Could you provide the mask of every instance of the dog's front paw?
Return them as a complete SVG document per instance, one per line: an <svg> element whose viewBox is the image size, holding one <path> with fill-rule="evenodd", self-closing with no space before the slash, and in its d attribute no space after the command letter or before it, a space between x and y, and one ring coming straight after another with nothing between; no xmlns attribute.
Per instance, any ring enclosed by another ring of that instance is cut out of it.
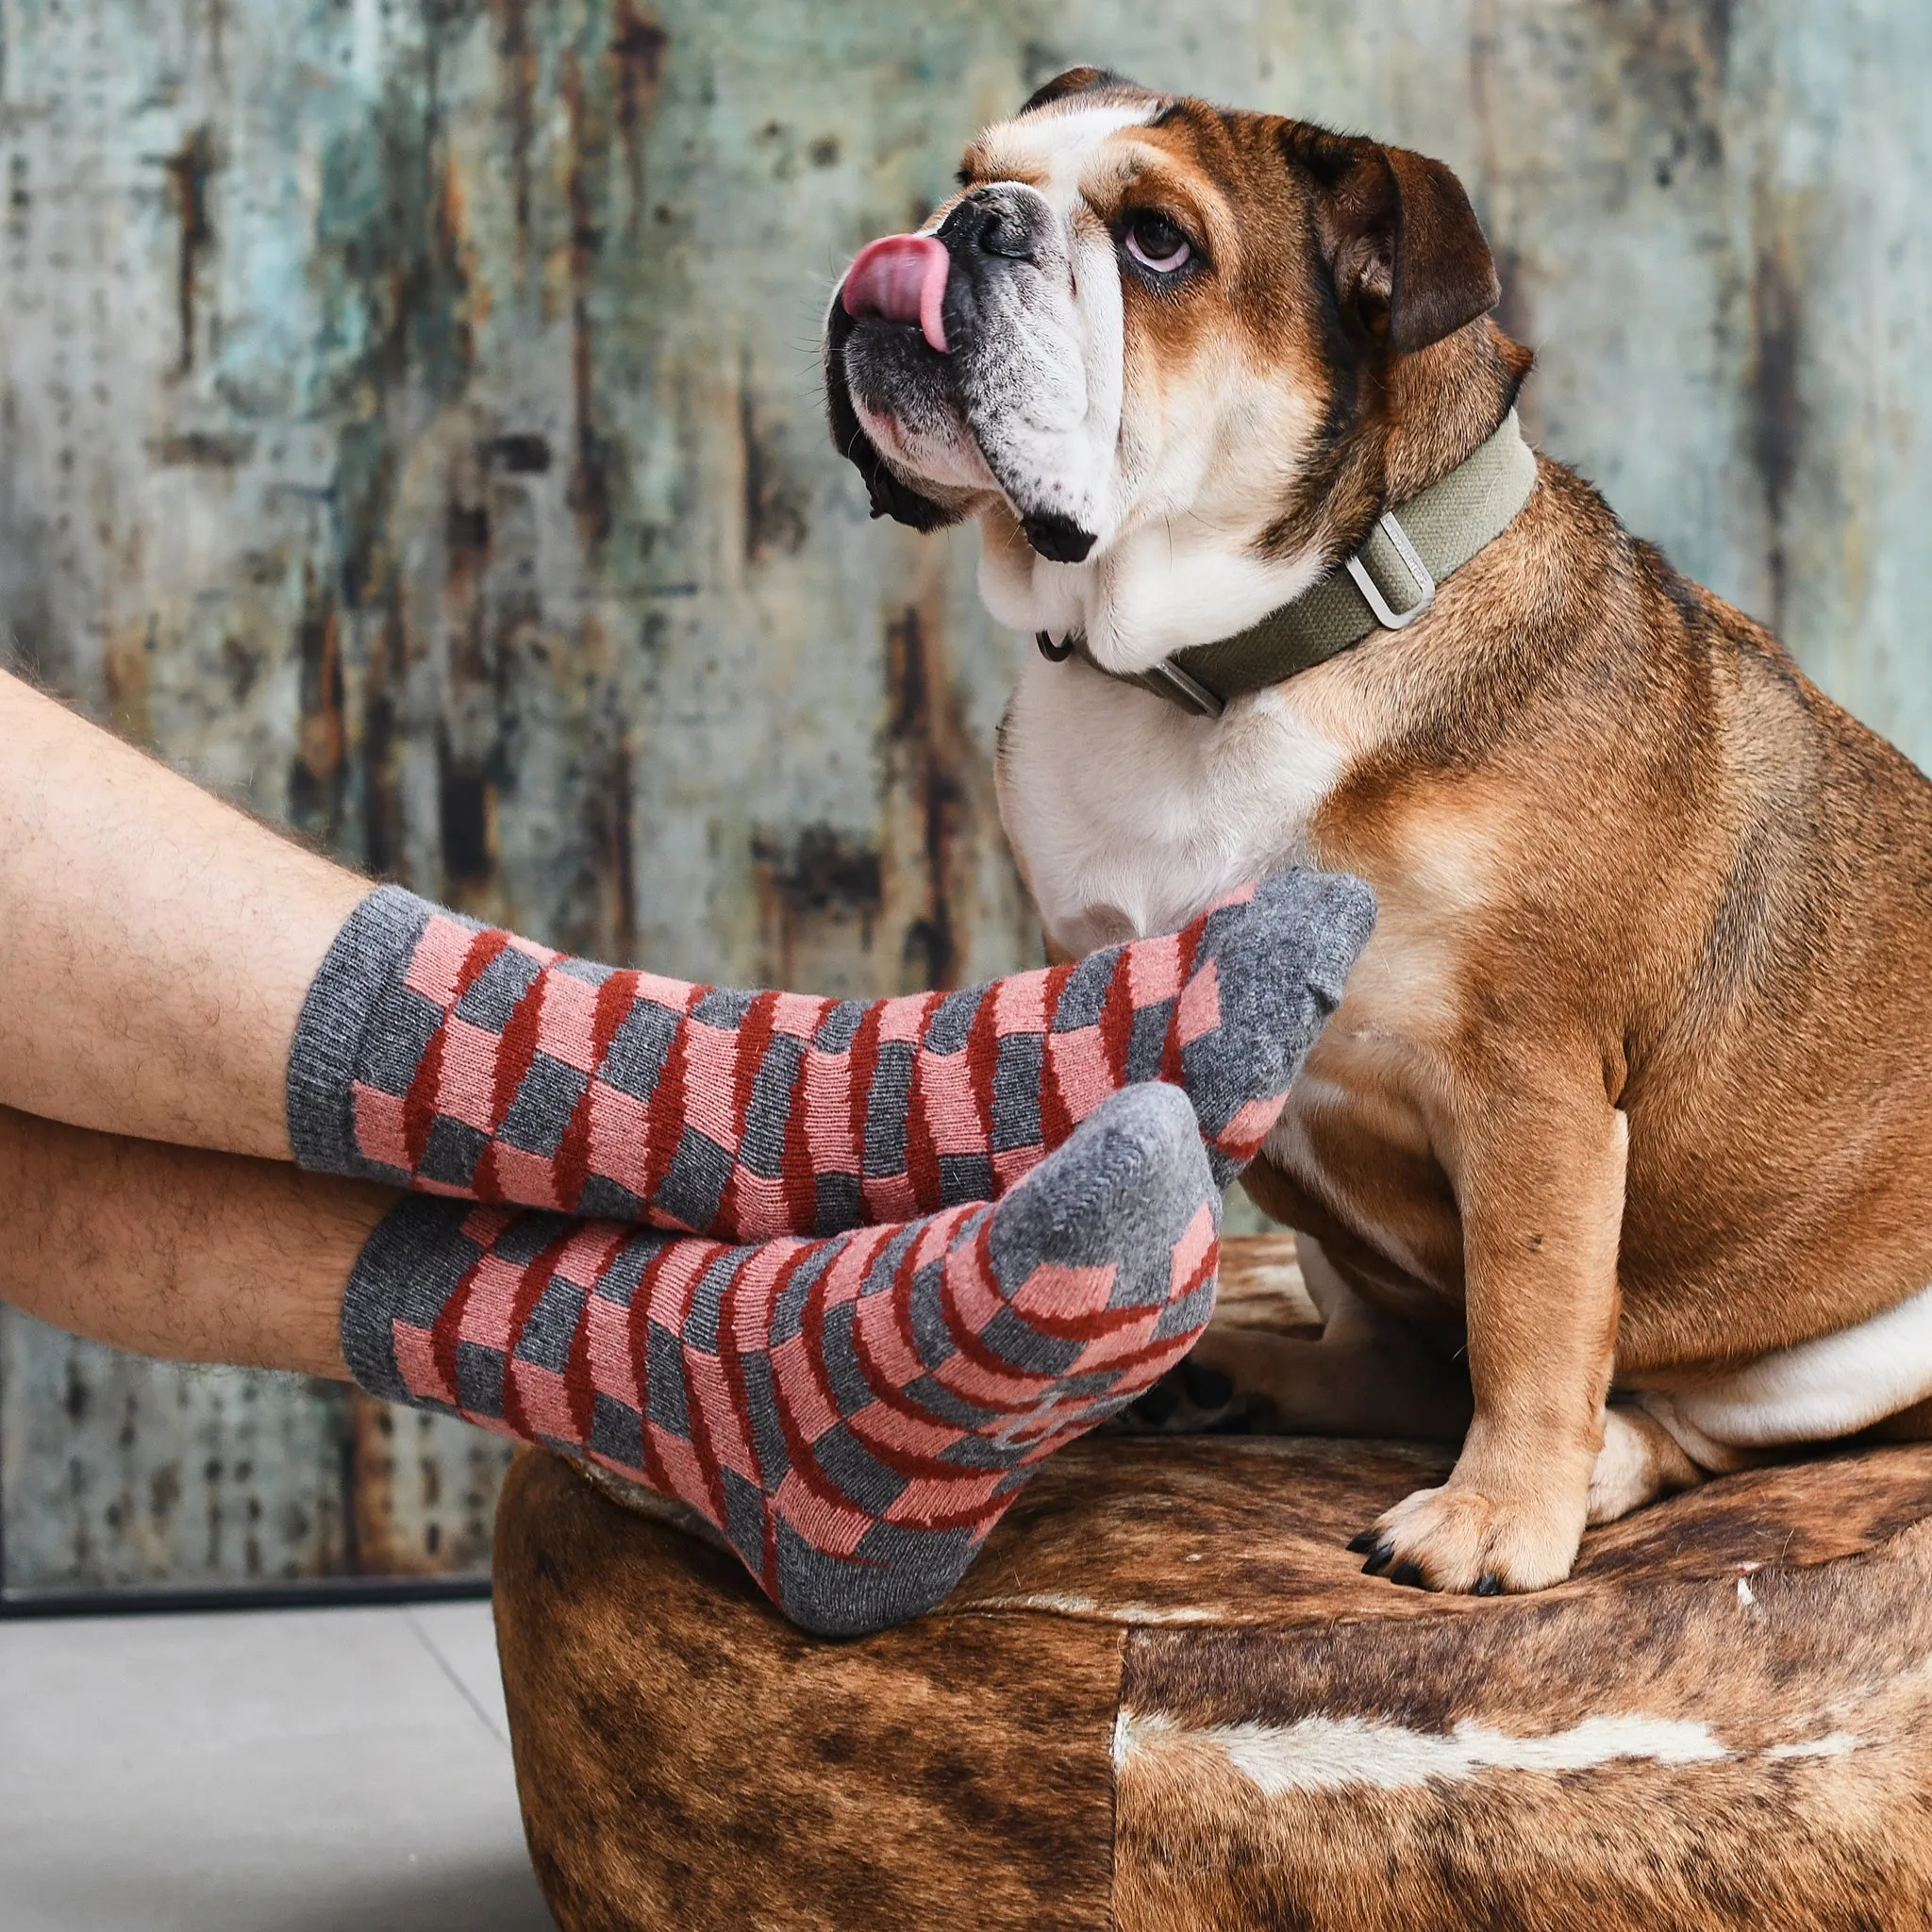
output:
<svg viewBox="0 0 1932 1932"><path fill-rule="evenodd" d="M1580 1497L1574 1506L1553 1499L1503 1501L1454 1480L1444 1487L1413 1491L1347 1546L1366 1557L1364 1573L1387 1575L1391 1582L1430 1590L1484 1595L1541 1590L1564 1579L1574 1564L1585 1522Z"/></svg>

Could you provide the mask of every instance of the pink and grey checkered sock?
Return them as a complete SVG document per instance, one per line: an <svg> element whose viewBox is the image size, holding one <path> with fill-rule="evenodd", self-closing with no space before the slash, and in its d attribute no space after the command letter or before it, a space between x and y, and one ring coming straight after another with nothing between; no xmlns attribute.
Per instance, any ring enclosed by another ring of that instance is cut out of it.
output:
<svg viewBox="0 0 1932 1932"><path fill-rule="evenodd" d="M717 1527L788 1618L824 1635L871 1631L922 1613L945 1596L1033 1470L1056 1449L1124 1406L1184 1356L1210 1316L1215 1291L1220 1204L1191 1109L1174 1088L1149 1084L1109 1099L997 1205L960 1205L907 1224L739 1247L551 1213L406 1197L374 1233L354 1271L341 1315L344 1357L364 1389L591 1458L697 1510Z"/></svg>
<svg viewBox="0 0 1932 1932"><path fill-rule="evenodd" d="M291 1145L303 1165L476 1200L551 1208L750 1241L782 1233L824 1234L999 1196L1120 1088L1160 1079L1185 1091L1223 1184L1257 1152L1374 923L1374 895L1351 876L1291 870L1230 896L1177 933L1105 949L1073 965L1022 974L965 991L866 1002L723 990L568 958L386 886L368 896L339 934L306 1000L290 1061L287 1114Z"/></svg>

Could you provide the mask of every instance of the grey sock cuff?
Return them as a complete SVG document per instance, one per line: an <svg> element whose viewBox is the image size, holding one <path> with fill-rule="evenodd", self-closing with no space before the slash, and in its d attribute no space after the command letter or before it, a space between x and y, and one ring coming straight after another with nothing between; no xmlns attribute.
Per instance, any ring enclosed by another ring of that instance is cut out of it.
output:
<svg viewBox="0 0 1932 1932"><path fill-rule="evenodd" d="M430 1328L480 1249L462 1235L462 1225L473 1208L462 1202L406 1195L392 1207L370 1236L350 1274L341 1304L340 1336L344 1360L356 1383L369 1393L389 1401L426 1406L409 1388L395 1358L395 1322L399 1319L424 1328Z"/></svg>
<svg viewBox="0 0 1932 1932"><path fill-rule="evenodd" d="M286 1082L286 1123L295 1161L308 1170L342 1174L376 1173L356 1149L353 1129L353 1087L358 1052L376 1008L403 974L434 908L430 903L398 886L379 886L361 901L335 938L305 998L291 1046Z"/></svg>

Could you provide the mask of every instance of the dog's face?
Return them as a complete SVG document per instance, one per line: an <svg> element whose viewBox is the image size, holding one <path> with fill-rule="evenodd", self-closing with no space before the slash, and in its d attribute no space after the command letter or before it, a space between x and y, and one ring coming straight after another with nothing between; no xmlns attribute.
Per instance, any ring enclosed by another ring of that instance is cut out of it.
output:
<svg viewBox="0 0 1932 1932"><path fill-rule="evenodd" d="M886 238L859 253L832 300L824 349L832 435L868 481L875 511L925 529L975 514L987 528L981 588L995 614L1022 628L1085 629L1097 658L1136 669L1186 641L1207 597L1218 616L1273 608L1324 566L1321 518L1357 441L1388 409L1392 368L1484 314L1498 295L1491 256L1461 187L1439 162L1291 122L1163 95L1084 68L1062 76L966 149L958 193L916 235Z"/></svg>

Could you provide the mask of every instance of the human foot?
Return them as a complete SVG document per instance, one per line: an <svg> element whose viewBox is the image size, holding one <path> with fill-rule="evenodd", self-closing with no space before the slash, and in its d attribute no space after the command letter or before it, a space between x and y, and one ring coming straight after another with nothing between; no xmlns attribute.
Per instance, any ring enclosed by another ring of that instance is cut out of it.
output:
<svg viewBox="0 0 1932 1932"><path fill-rule="evenodd" d="M1058 1447L1121 1409L1188 1352L1213 1309L1220 1204L1191 1108L1173 1087L1143 1084L1108 1099L997 1205L958 1206L908 1224L736 1247L548 1213L406 1198L364 1248L343 1302L343 1355L365 1390L591 1457L698 1510L724 1534L767 1593L796 1624L826 1635L874 1630L924 1612L947 1594L1034 1468Z"/></svg>

